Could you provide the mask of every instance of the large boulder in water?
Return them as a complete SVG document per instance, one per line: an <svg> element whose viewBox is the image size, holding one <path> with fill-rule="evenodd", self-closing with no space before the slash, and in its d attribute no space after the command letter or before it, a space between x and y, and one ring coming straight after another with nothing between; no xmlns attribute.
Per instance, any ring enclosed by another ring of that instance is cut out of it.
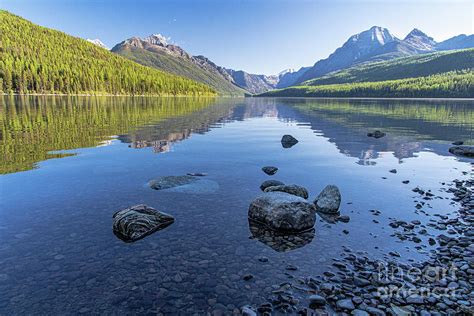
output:
<svg viewBox="0 0 474 316"><path fill-rule="evenodd" d="M146 205L140 204L142 205L136 205L126 209L116 212L113 216L114 220L113 225L113 232L118 238L126 242L133 242L164 228L170 225L174 222L174 217L168 214L159 211Z"/></svg>
<svg viewBox="0 0 474 316"><path fill-rule="evenodd" d="M315 206L304 199L297 196L282 192L269 192L261 195L251 202L248 212L249 219L262 224L271 229L276 231L291 232L298 232L310 229L315 225Z"/></svg>
<svg viewBox="0 0 474 316"><path fill-rule="evenodd" d="M327 185L323 190L318 196L315 200L314 203L318 212L329 214L333 214L338 213L341 201L341 195L339 190L337 186L333 185Z"/></svg>
<svg viewBox="0 0 474 316"><path fill-rule="evenodd" d="M292 136L290 135L284 135L281 140L281 145L282 143L283 148L290 148L297 144L298 142L298 140Z"/></svg>
<svg viewBox="0 0 474 316"><path fill-rule="evenodd" d="M264 191L265 192L275 192L275 191L279 192L283 192L297 196L307 199L309 195L307 190L303 187L298 185L293 184L291 185L280 185L267 187Z"/></svg>
<svg viewBox="0 0 474 316"><path fill-rule="evenodd" d="M449 147L449 152L455 155L460 156L468 157L473 158L474 156L474 146L469 146L466 145L462 146L454 146L450 148Z"/></svg>

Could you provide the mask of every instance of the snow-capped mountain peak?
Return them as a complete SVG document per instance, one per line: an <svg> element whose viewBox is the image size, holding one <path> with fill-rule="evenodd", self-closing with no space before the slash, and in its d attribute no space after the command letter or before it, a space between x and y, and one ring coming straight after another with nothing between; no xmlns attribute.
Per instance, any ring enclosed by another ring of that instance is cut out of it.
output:
<svg viewBox="0 0 474 316"><path fill-rule="evenodd" d="M171 38L165 36L159 33L155 34L153 34L145 38L144 41L145 41L151 44L156 45L163 46L167 46L169 43L171 39Z"/></svg>
<svg viewBox="0 0 474 316"><path fill-rule="evenodd" d="M431 51L436 44L438 44L434 40L434 39L430 37L420 30L416 28L415 28L406 36L404 40L421 51Z"/></svg>
<svg viewBox="0 0 474 316"><path fill-rule="evenodd" d="M107 49L106 45L99 39L87 39L87 41L96 45L102 48Z"/></svg>

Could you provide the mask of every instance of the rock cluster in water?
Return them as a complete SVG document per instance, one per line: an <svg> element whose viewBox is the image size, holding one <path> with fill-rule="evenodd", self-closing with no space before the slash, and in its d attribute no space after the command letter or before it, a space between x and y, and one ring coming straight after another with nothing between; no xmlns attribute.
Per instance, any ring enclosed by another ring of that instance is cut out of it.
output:
<svg viewBox="0 0 474 316"><path fill-rule="evenodd" d="M146 205L141 204L116 212L113 216L113 232L117 237L126 242L133 242L143 238L170 225L174 222L174 217L168 214L158 211L155 209Z"/></svg>
<svg viewBox="0 0 474 316"><path fill-rule="evenodd" d="M398 259L400 255L392 250L384 260L370 258L366 252L357 252L344 245L342 258L333 258L333 271L327 271L318 276L299 277L288 273L290 281L273 286L273 290L267 301L257 306L246 306L244 311L247 315L264 314L335 315L474 315L474 195L472 191L474 180L455 181L454 186L446 190L454 195L453 201L458 202L461 206L456 217L450 218L442 216L438 224L441 230L446 230L449 235L441 234L432 239L440 245L428 259L417 263L403 263ZM419 221L406 222L393 220L390 226L394 228L402 227L405 235L412 235L412 231L421 225ZM416 188L412 190L419 194L427 202L435 196L429 191ZM306 293L307 301L302 301L295 293ZM381 211L371 210L374 215L379 215ZM419 234L427 234L421 230Z"/></svg>

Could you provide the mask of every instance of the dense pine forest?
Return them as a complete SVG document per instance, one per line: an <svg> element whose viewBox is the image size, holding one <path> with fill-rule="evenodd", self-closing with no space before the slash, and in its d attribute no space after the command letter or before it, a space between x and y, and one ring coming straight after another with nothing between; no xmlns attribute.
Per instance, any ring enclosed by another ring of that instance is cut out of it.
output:
<svg viewBox="0 0 474 316"><path fill-rule="evenodd" d="M143 66L117 55L84 40L70 36L64 33L39 26L6 11L0 10L0 92L7 93L94 94L133 95L214 95L214 90L203 84L181 77Z"/></svg>
<svg viewBox="0 0 474 316"><path fill-rule="evenodd" d="M371 82L362 82L308 86L297 86L284 89L271 91L260 95L260 96L281 97L395 97L412 98L422 97L429 98L433 97L474 98L474 71L471 69L468 70L448 72L424 77L410 78Z"/></svg>

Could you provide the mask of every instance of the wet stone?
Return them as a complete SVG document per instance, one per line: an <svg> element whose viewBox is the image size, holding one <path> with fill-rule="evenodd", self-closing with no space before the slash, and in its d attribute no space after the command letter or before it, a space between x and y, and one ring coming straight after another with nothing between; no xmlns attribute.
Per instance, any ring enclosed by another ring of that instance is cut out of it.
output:
<svg viewBox="0 0 474 316"><path fill-rule="evenodd" d="M263 191L268 188L271 187L275 186L279 186L284 185L284 183L280 181L276 180L266 180L260 185L260 189Z"/></svg>
<svg viewBox="0 0 474 316"><path fill-rule="evenodd" d="M272 175L276 174L276 173L278 170L278 168L273 166L264 166L266 167L262 167L262 171L268 175Z"/></svg>
<svg viewBox="0 0 474 316"><path fill-rule="evenodd" d="M116 236L125 242L134 242L147 236L170 225L174 222L174 217L168 214L159 211L146 205L141 204L116 212L113 216L114 219L113 224L113 231Z"/></svg>
<svg viewBox="0 0 474 316"><path fill-rule="evenodd" d="M283 192L297 196L307 199L309 195L307 189L301 186L292 184L294 185L284 185L272 186L265 188L264 192Z"/></svg>
<svg viewBox="0 0 474 316"><path fill-rule="evenodd" d="M287 134L282 137L281 142L283 148L290 148L297 144L298 142L298 140L292 136Z"/></svg>

